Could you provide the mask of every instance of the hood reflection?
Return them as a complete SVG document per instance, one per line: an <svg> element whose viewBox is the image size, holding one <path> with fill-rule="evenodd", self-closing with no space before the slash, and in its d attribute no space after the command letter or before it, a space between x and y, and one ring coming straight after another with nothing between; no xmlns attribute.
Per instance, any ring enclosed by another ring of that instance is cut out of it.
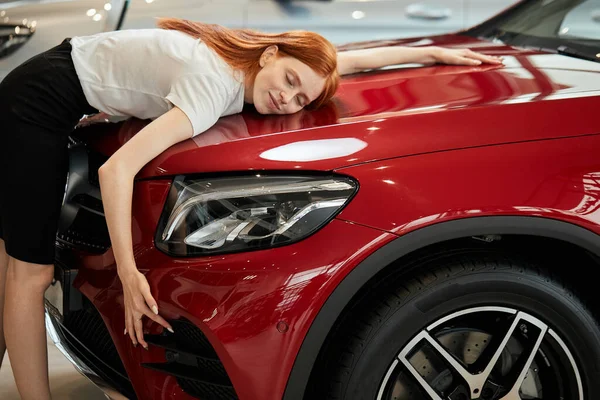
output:
<svg viewBox="0 0 600 400"><path fill-rule="evenodd" d="M366 147L368 143L356 138L341 138L337 139L328 139L304 141L290 143L263 152L260 157L264 159L276 161L298 161L296 162L323 160L347 156L358 152Z"/></svg>
<svg viewBox="0 0 600 400"><path fill-rule="evenodd" d="M220 118L217 123L205 132L192 138L196 145L200 147L218 144L237 140L241 140L260 135L261 136L277 133L290 132L335 124L339 122L339 118L343 105L337 100L329 103L317 110L304 110L290 115L262 115L257 113L252 106L247 106L243 113Z"/></svg>

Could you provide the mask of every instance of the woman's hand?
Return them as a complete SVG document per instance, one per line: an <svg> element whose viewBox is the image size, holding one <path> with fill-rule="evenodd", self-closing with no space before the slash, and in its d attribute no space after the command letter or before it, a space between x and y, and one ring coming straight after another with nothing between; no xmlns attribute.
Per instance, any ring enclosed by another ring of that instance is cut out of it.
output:
<svg viewBox="0 0 600 400"><path fill-rule="evenodd" d="M107 113L99 112L101 113L93 114L81 119L75 128L83 128L88 126L91 125L99 123L106 123L110 122L109 117L110 117Z"/></svg>
<svg viewBox="0 0 600 400"><path fill-rule="evenodd" d="M148 346L144 339L143 326L142 320L144 316L149 318L161 325L171 332L173 332L171 325L158 314L158 310L156 302L151 294L149 285L145 276L138 271L137 268L128 268L126 272L119 272L119 277L122 283L124 296L125 320L125 334L129 333L129 335L134 345L137 345L138 341L147 351Z"/></svg>
<svg viewBox="0 0 600 400"><path fill-rule="evenodd" d="M367 70L375 69L391 65L396 65L408 63L413 63L429 65L437 63L460 65L480 65L481 63L502 64L502 57L489 56L466 49L449 49L437 46L412 47L402 46L390 46L388 47L381 47L351 50L338 52L338 71L340 75L352 74Z"/></svg>
<svg viewBox="0 0 600 400"><path fill-rule="evenodd" d="M483 63L498 64L503 64L503 57L490 56L475 52L468 49L448 49L440 47L434 48L433 56L436 62L445 64L456 65L479 65Z"/></svg>

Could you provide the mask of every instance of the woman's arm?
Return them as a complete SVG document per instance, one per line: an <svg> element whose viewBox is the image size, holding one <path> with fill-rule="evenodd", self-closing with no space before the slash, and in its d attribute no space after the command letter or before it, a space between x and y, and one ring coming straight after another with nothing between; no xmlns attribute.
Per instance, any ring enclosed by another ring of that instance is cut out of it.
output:
<svg viewBox="0 0 600 400"><path fill-rule="evenodd" d="M381 68L390 65L409 63L427 64L440 63L458 65L478 65L484 62L496 64L502 64L502 58L499 57L489 56L466 49L448 49L436 46L420 47L410 47L392 46L390 47L383 47L357 50L343 51L338 53L338 70L341 75L356 73L364 70Z"/></svg>
<svg viewBox="0 0 600 400"><path fill-rule="evenodd" d="M118 274L123 284L126 318L125 327L135 345L137 339L144 347L148 347L143 338L141 316L146 315L166 328L171 329L170 325L158 314L157 304L151 295L147 281L137 269L133 255L131 214L133 183L134 178L142 167L165 150L176 143L192 137L193 131L191 123L185 114L179 108L175 107L146 126L116 152L99 168L99 177L104 208L113 251L117 265Z"/></svg>

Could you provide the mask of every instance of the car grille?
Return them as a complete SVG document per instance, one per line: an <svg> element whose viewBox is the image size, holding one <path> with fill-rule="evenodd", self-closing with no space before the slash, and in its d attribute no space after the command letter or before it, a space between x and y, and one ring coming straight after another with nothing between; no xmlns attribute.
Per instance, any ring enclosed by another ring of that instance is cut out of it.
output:
<svg viewBox="0 0 600 400"><path fill-rule="evenodd" d="M69 179L57 234L56 239L59 244L75 249L83 250L90 253L101 254L107 251L111 244L99 188L98 169L108 158L87 148L84 143L75 142L69 148L70 167L69 175L74 177Z"/></svg>
<svg viewBox="0 0 600 400"><path fill-rule="evenodd" d="M126 373L115 346L109 333L105 326L103 321L95 309L87 309L85 310L80 310L69 313L64 325L71 332L90 350L100 359L119 372L125 375Z"/></svg>
<svg viewBox="0 0 600 400"><path fill-rule="evenodd" d="M71 342L76 351L88 358L90 354L96 357L102 363L96 362L90 363L90 367L101 377L130 399L135 399L136 395L111 337L99 313L91 304L83 309L72 311L66 315L63 325L70 334L78 340Z"/></svg>
<svg viewBox="0 0 600 400"><path fill-rule="evenodd" d="M165 349L166 363L142 363L143 367L162 372L175 377L182 390L192 396L204 400L232 400L239 399L222 363L208 340L201 330L188 320L181 319L170 322L175 332L173 335L165 330L162 335L146 335L145 338L148 344Z"/></svg>
<svg viewBox="0 0 600 400"><path fill-rule="evenodd" d="M107 251L110 246L110 239L106 222L104 217L86 210L80 207L73 221L66 230L58 232L56 237L58 241L68 245L74 248L80 249L92 253L101 254ZM75 201L81 201L85 195L78 195Z"/></svg>

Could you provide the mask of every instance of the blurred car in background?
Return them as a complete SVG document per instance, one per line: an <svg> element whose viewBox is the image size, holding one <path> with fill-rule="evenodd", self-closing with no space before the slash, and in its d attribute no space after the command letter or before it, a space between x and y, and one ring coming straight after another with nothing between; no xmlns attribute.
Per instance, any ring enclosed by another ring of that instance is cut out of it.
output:
<svg viewBox="0 0 600 400"><path fill-rule="evenodd" d="M304 0L277 1L271 0L162 0L19 0L15 1L0 1L0 81L10 71L25 60L60 43L64 38L79 35L87 35L109 30L147 28L155 27L155 17L177 17L209 23L215 23L234 28L248 27L273 32L295 29L308 29L321 33L335 44L367 40L389 39L436 34L460 30L480 22L509 6L515 0L428 0L421 2L417 0L382 0L352 1L338 0L326 1Z"/></svg>

